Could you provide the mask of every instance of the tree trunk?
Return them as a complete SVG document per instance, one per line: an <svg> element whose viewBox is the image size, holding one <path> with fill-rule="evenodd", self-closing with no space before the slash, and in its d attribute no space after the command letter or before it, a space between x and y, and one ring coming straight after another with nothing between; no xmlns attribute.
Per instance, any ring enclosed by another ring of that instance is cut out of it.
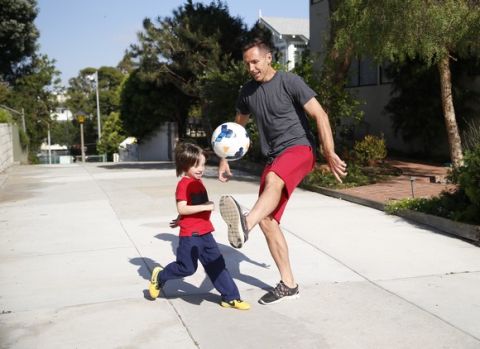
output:
<svg viewBox="0 0 480 349"><path fill-rule="evenodd" d="M455 168L460 167L463 163L463 157L461 140L456 119L453 101L451 79L451 74L448 55L447 55L441 59L437 66L440 74L440 81L442 104L450 150L450 155L452 163Z"/></svg>

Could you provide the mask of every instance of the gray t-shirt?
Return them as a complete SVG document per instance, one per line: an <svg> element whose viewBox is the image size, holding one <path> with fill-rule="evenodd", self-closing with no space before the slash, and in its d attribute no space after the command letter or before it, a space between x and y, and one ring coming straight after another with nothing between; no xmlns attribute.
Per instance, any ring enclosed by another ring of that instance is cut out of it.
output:
<svg viewBox="0 0 480 349"><path fill-rule="evenodd" d="M292 73L277 71L271 80L261 83L251 80L242 87L236 106L237 112L244 114L250 114L255 120L259 132L261 149L264 156L274 158L287 148L296 145L308 145L315 149L315 141L309 127L307 117L302 106L317 94L298 76Z"/></svg>

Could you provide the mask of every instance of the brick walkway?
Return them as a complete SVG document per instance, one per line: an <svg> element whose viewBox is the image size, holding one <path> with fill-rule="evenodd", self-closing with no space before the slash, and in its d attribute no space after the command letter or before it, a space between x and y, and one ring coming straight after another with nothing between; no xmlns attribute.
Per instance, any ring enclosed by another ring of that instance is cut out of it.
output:
<svg viewBox="0 0 480 349"><path fill-rule="evenodd" d="M444 166L402 161L398 160L388 160L389 164L402 170L402 175L394 178L386 182L370 185L339 190L337 191L362 198L384 203L390 200L408 198L412 197L412 183L413 185L413 193L414 197L430 197L439 195L443 190L452 190L456 187L451 184L445 184L445 178L448 173L449 168Z"/></svg>

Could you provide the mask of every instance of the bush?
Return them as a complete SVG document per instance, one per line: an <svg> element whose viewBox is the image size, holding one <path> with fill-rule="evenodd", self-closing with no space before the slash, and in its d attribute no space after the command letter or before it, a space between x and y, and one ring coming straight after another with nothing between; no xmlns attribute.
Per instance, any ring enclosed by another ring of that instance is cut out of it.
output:
<svg viewBox="0 0 480 349"><path fill-rule="evenodd" d="M386 206L387 213L395 213L402 210L408 209L435 215L457 221L474 224L480 224L480 143L474 149L466 152L464 160L465 164L461 167L453 170L450 178L460 187L453 193L443 192L440 196L428 199L424 198L410 199L401 200L390 203Z"/></svg>
<svg viewBox="0 0 480 349"><path fill-rule="evenodd" d="M12 117L10 113L2 109L0 109L0 123L13 123L13 121Z"/></svg>
<svg viewBox="0 0 480 349"><path fill-rule="evenodd" d="M458 183L461 189L463 189L471 203L480 209L480 144L477 144L476 147L471 150L466 152L464 159L464 165L458 171Z"/></svg>
<svg viewBox="0 0 480 349"><path fill-rule="evenodd" d="M366 166L371 166L385 159L387 155L387 152L384 137L380 138L372 135L368 135L361 141L357 141L354 146L354 159L360 164Z"/></svg>

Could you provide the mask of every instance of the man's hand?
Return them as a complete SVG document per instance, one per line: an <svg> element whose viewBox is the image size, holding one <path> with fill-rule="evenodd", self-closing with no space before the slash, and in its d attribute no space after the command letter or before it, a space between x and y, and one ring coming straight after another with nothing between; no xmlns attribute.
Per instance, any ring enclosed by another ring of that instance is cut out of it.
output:
<svg viewBox="0 0 480 349"><path fill-rule="evenodd" d="M230 170L230 168L227 160L223 159L221 159L219 164L218 173L218 179L222 182L226 182L233 176Z"/></svg>
<svg viewBox="0 0 480 349"><path fill-rule="evenodd" d="M341 177L345 177L347 175L346 168L347 166L345 162L339 158L339 156L335 153L326 156L327 163L332 173L339 182L342 183Z"/></svg>

